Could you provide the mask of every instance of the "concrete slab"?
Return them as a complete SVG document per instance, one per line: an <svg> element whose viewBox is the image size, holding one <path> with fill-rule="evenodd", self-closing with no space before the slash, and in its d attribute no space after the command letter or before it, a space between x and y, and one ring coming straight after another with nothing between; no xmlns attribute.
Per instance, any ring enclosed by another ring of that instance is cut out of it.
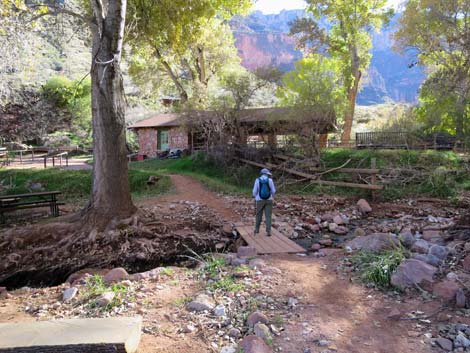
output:
<svg viewBox="0 0 470 353"><path fill-rule="evenodd" d="M0 324L0 353L135 353L139 344L141 335L142 318L138 317L123 318L71 319L63 320L7 324Z"/></svg>

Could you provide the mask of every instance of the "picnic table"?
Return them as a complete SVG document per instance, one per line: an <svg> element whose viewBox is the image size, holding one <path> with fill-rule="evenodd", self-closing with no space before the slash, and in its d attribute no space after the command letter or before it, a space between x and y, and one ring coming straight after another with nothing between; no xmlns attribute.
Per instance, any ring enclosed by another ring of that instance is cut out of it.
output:
<svg viewBox="0 0 470 353"><path fill-rule="evenodd" d="M55 217L59 216L59 205L63 205L65 203L59 202L56 197L62 193L59 191L47 191L45 192L41 192L21 194L0 196L0 221L4 222L4 213L10 212L23 209L46 207L49 207L51 215Z"/></svg>

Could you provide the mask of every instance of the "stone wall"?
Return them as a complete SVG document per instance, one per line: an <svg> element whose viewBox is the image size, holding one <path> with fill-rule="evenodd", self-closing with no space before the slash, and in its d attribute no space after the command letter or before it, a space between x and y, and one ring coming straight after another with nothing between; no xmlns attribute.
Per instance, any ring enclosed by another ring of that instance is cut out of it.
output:
<svg viewBox="0 0 470 353"><path fill-rule="evenodd" d="M137 130L138 139L139 147L139 154L146 155L150 157L155 157L157 150L157 142L158 130L154 128L142 128Z"/></svg>
<svg viewBox="0 0 470 353"><path fill-rule="evenodd" d="M137 130L138 139L139 147L139 154L146 155L150 157L155 157L157 152L158 140L158 129L154 128L142 128ZM182 128L173 128L168 131L168 140L170 149L178 148L183 149L189 149L189 139L188 134L186 130Z"/></svg>
<svg viewBox="0 0 470 353"><path fill-rule="evenodd" d="M188 149L189 147L189 142L188 133L185 129L181 128L174 128L169 130L169 148L172 149L177 148L184 149Z"/></svg>

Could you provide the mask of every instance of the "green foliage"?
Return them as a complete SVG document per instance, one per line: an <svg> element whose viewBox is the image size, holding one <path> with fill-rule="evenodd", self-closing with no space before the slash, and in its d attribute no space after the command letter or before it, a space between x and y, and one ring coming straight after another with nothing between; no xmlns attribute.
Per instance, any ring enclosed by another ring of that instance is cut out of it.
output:
<svg viewBox="0 0 470 353"><path fill-rule="evenodd" d="M232 64L238 64L240 60L237 54L232 33L225 21L236 14L243 14L252 6L251 1L247 0L238 1L228 0L208 1L210 0L175 1L165 0L163 1L147 1L143 2L131 1L128 5L128 23L134 24L129 32L129 37L133 55L135 59L131 61L131 75L137 78L137 82L149 82L149 77L153 82L153 89L160 88L161 77L166 76L168 80L165 84L173 91L169 94L178 93L184 104L191 97L190 105L204 106L210 79L224 66Z"/></svg>
<svg viewBox="0 0 470 353"><path fill-rule="evenodd" d="M174 273L173 269L169 268L164 268L163 270L162 268L161 274L162 274L168 277L172 277L174 274Z"/></svg>
<svg viewBox="0 0 470 353"><path fill-rule="evenodd" d="M343 111L346 99L344 89L341 85L340 73L341 67L340 62L336 59L328 58L315 53L307 57L302 59L295 63L295 70L285 74L282 80L283 86L277 91L280 98L280 103L285 106L315 107L316 110L335 111L339 116Z"/></svg>
<svg viewBox="0 0 470 353"><path fill-rule="evenodd" d="M201 258L203 264L200 270L200 274L205 275L209 277L214 277L220 273L225 266L226 264L224 259L225 258L216 256L213 254L207 254Z"/></svg>
<svg viewBox="0 0 470 353"><path fill-rule="evenodd" d="M395 249L379 253L375 253L364 251L360 251L352 256L350 259L352 263L356 266L361 275L362 280L368 283L372 283L381 289L389 289L392 287L390 282L391 276L395 270L405 258L406 256L404 249L400 247L396 247Z"/></svg>
<svg viewBox="0 0 470 353"><path fill-rule="evenodd" d="M29 192L27 185L29 181L41 183L47 191L60 190L63 194L63 198L70 201L82 200L90 196L91 190L91 170L68 170L54 169L50 168L45 170L11 169L0 170L0 182L4 181L7 185L11 183L13 187L7 190L7 194L24 193ZM159 175L158 173L142 170L130 170L129 175L129 180L131 191L135 197L140 197L158 195L168 192L171 187L171 182L168 176L160 176L159 182L155 185L149 186L147 183L148 178L153 175Z"/></svg>
<svg viewBox="0 0 470 353"><path fill-rule="evenodd" d="M107 305L101 310L108 311L117 306L121 306L125 301L129 301L133 300L133 294L131 288L127 287L122 284L118 283L108 286L104 283L103 278L99 275L95 275L88 278L85 285L83 293L81 295L85 301L89 302L89 304L93 309L96 305L94 300L101 295L106 292L113 292L115 295L114 299Z"/></svg>
<svg viewBox="0 0 470 353"><path fill-rule="evenodd" d="M369 51L372 45L370 36L371 31L380 29L385 21L387 24L393 12L392 9L385 9L387 2L386 0L356 0L352 1L338 0L307 0L308 5L308 11L314 15L315 20L326 19L330 24L329 29L320 29L317 35L312 37L313 43L309 44L317 44L316 49L320 50L324 46L331 57L338 59L343 63L343 78L347 80L345 83L346 87L351 87L353 82L351 81L355 65L360 70L367 70L370 60L370 56Z"/></svg>
<svg viewBox="0 0 470 353"><path fill-rule="evenodd" d="M245 287L244 284L236 282L233 277L229 275L224 275L221 279L217 280L215 280L207 285L208 288L214 291L221 290L219 291L230 292L238 292L242 291Z"/></svg>
<svg viewBox="0 0 470 353"><path fill-rule="evenodd" d="M392 9L384 9L388 0L307 0L308 7L307 11L313 14L314 18L304 18L296 20L292 25L291 34L301 34L299 41L300 46L312 52L321 54L338 61L345 92L349 100L349 106L344 111L344 119L345 125L352 125L356 97L362 75L369 67L371 55L370 50L372 46L371 35L372 30L379 30L383 24L388 22L393 13ZM350 141L350 131L346 128L343 132L343 141ZM326 20L328 27L322 26L319 20Z"/></svg>
<svg viewBox="0 0 470 353"><path fill-rule="evenodd" d="M428 76L427 80L423 83L420 89L420 106L416 109L419 120L423 123L425 130L429 132L444 131L461 139L467 138L470 143L470 94L462 94L452 78L458 68L447 69L442 66ZM466 74L470 76L470 68Z"/></svg>
<svg viewBox="0 0 470 353"><path fill-rule="evenodd" d="M58 107L66 110L72 115L72 134L77 137L77 140L83 143L90 143L91 139L91 82L89 78L82 81L75 80L71 80L64 76L57 76L48 80L42 87L42 91L46 99L52 102Z"/></svg>
<svg viewBox="0 0 470 353"><path fill-rule="evenodd" d="M180 308L183 307L191 301L191 298L189 297L179 297L181 298L177 298L173 303L173 305Z"/></svg>
<svg viewBox="0 0 470 353"><path fill-rule="evenodd" d="M420 89L420 106L418 110L418 115L428 131L443 130L455 135L460 139L466 139L470 142L470 66L468 60L470 56L470 28L468 24L470 20L470 13L468 0L457 0L453 1L441 0L411 0L407 2L405 10L399 21L399 29L395 34L398 49L404 51L409 48L413 48L418 57L417 63L426 66L431 73Z"/></svg>

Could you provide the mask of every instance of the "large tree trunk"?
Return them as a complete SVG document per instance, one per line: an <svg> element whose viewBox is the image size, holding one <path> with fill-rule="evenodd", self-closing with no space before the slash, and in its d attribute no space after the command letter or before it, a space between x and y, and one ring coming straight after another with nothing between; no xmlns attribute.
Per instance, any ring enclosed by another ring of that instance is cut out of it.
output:
<svg viewBox="0 0 470 353"><path fill-rule="evenodd" d="M90 225L100 227L107 225L112 219L128 217L134 213L136 209L132 202L128 177L128 171L125 129L125 106L123 82L120 67L126 8L126 0L108 0L106 10L100 0L91 0L94 12L93 40L91 76L92 80L92 116L94 157L93 170L93 182L91 199L83 214L84 218Z"/></svg>
<svg viewBox="0 0 470 353"><path fill-rule="evenodd" d="M341 137L341 141L343 146L348 147L350 142L353 122L355 110L356 100L357 95L359 88L359 84L362 74L361 70L357 70L354 75L354 82L351 88L348 93L348 105L345 112L344 117L344 121L343 132Z"/></svg>
<svg viewBox="0 0 470 353"><path fill-rule="evenodd" d="M358 50L355 44L353 42L349 48L350 55L351 61L351 68L354 80L347 90L348 98L348 105L345 112L344 117L344 122L343 131L342 135L341 140L343 146L348 147L350 142L356 102L356 98L358 93L360 80L361 80L362 73L360 69L360 59L358 54Z"/></svg>

